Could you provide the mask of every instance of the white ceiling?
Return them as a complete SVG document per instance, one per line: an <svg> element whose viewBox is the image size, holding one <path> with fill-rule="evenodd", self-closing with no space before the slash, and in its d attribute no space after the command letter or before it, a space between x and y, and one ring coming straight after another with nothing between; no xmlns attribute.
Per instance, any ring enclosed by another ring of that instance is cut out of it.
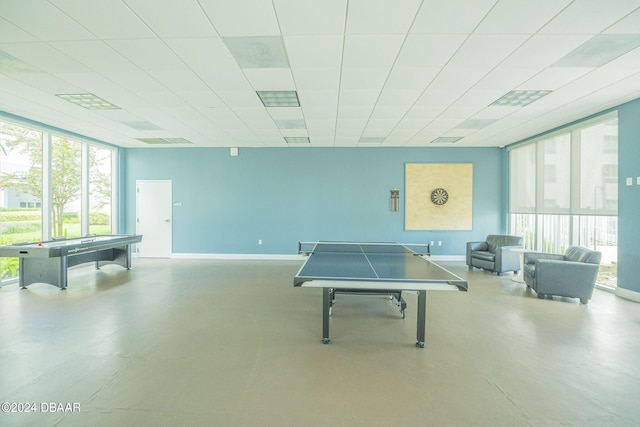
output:
<svg viewBox="0 0 640 427"><path fill-rule="evenodd" d="M501 146L640 97L640 47L598 66L568 66L562 58L596 36L610 35L636 46L640 45L640 0L115 0L1 0L0 5L0 107L3 111L124 147L149 147L137 138L184 138L197 147L287 147L284 136L309 136L311 146L442 146L430 143L438 137L464 137L450 146ZM253 36L283 42L288 68L241 68L227 47L228 38ZM524 107L501 107L488 105L512 90L550 90L554 92ZM301 107L265 108L256 94L257 90L297 90ZM90 111L54 95L91 92L122 108L114 110ZM280 129L276 123L293 123L297 129ZM307 129L298 127L303 119Z"/></svg>

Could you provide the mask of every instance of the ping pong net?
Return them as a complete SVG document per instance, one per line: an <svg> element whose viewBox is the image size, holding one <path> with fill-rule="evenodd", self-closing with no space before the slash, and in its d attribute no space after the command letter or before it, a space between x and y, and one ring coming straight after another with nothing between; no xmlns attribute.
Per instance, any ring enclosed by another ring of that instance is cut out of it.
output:
<svg viewBox="0 0 640 427"><path fill-rule="evenodd" d="M337 241L320 241L316 242L298 242L298 254L310 255L315 253L376 254L403 255L424 256L430 256L430 244L401 243L385 242L359 242Z"/></svg>

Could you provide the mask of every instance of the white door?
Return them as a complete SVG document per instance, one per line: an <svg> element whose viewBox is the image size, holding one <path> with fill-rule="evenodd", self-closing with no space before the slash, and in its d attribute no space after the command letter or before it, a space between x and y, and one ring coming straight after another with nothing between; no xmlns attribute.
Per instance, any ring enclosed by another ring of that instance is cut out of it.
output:
<svg viewBox="0 0 640 427"><path fill-rule="evenodd" d="M172 180L136 180L136 234L143 235L142 241L137 245L139 257L148 257L167 258L171 256L172 250Z"/></svg>

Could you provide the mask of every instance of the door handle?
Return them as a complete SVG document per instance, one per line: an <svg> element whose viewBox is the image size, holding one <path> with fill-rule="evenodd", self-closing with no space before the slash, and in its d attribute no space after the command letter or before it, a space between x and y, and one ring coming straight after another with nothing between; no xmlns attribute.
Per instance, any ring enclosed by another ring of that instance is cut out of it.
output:
<svg viewBox="0 0 640 427"><path fill-rule="evenodd" d="M165 222L170 222L170 219L166 219Z"/></svg>

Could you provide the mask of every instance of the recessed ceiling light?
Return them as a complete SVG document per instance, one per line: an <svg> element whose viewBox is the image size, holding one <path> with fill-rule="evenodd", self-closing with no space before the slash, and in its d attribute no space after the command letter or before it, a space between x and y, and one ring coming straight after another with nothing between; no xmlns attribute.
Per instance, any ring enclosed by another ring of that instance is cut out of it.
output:
<svg viewBox="0 0 640 427"><path fill-rule="evenodd" d="M289 144L306 144L310 143L310 141L309 137L284 137L285 141Z"/></svg>
<svg viewBox="0 0 640 427"><path fill-rule="evenodd" d="M23 72L42 72L39 69L23 61L18 59L11 55L1 50L0 51L0 73Z"/></svg>
<svg viewBox="0 0 640 427"><path fill-rule="evenodd" d="M490 106L505 106L520 107L525 106L553 92L549 90L514 90L509 92L497 100L490 104Z"/></svg>
<svg viewBox="0 0 640 427"><path fill-rule="evenodd" d="M456 126L456 129L481 129L497 121L496 119L470 119L463 122Z"/></svg>
<svg viewBox="0 0 640 427"><path fill-rule="evenodd" d="M290 120L274 120L274 121L276 125L279 129L306 129L306 124L304 120L288 119Z"/></svg>
<svg viewBox="0 0 640 427"><path fill-rule="evenodd" d="M146 121L123 121L125 122L120 122L123 124L137 130L163 130L160 127L150 122Z"/></svg>
<svg viewBox="0 0 640 427"><path fill-rule="evenodd" d="M257 93L263 103L265 107L299 107L300 105L297 93L296 91L257 91Z"/></svg>
<svg viewBox="0 0 640 427"><path fill-rule="evenodd" d="M464 137L439 137L430 142L433 144L434 143L454 143L462 139Z"/></svg>
<svg viewBox="0 0 640 427"><path fill-rule="evenodd" d="M90 110L108 110L121 109L121 108L102 98L94 94L90 93L81 93L79 94L55 94L60 98L77 105Z"/></svg>

